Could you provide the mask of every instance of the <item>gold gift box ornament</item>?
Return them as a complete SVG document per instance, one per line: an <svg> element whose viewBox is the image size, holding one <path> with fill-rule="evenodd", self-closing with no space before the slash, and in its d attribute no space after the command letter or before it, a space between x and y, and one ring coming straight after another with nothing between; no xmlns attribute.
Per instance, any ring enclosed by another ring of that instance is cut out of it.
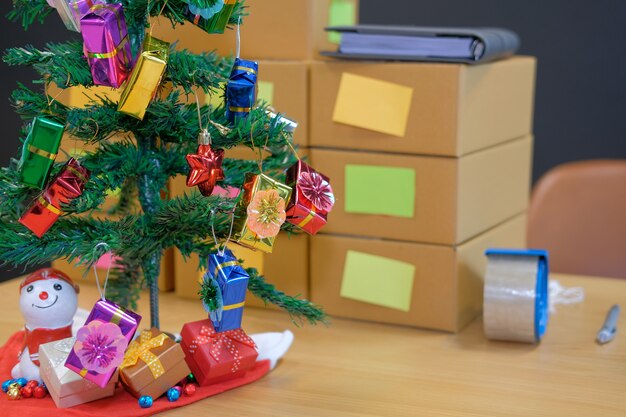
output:
<svg viewBox="0 0 626 417"><path fill-rule="evenodd" d="M146 38L143 45L143 51L139 57L135 67L132 72L130 78L123 91L118 104L118 111L136 118L140 120L144 118L147 108L154 97L160 84L167 65L170 44L146 34Z"/></svg>
<svg viewBox="0 0 626 417"><path fill-rule="evenodd" d="M278 196L284 200L285 204L289 201L292 191L291 187L277 181L264 174L257 174L247 173L245 179L243 190L235 208L233 231L233 241L248 248L260 250L266 253L272 253L274 242L276 237L261 237L251 230L248 224L248 220L249 216L247 210L254 198L255 194L261 191L272 190L276 190Z"/></svg>

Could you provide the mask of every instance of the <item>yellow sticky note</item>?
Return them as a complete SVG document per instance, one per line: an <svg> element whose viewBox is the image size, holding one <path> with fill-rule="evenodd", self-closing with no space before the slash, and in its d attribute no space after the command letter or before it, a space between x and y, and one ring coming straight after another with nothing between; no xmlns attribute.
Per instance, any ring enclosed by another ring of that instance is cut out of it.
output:
<svg viewBox="0 0 626 417"><path fill-rule="evenodd" d="M206 95L206 104L207 104L214 108L220 107L224 102L224 94L225 82L220 82L218 88L211 89Z"/></svg>
<svg viewBox="0 0 626 417"><path fill-rule="evenodd" d="M400 137L405 135L413 92L412 88L398 84L349 73L343 73L341 79L333 114L333 121Z"/></svg>
<svg viewBox="0 0 626 417"><path fill-rule="evenodd" d="M409 312L411 303L415 271L415 265L397 260L361 252L349 250L346 256L342 283L340 293L342 297L399 310Z"/></svg>
<svg viewBox="0 0 626 417"><path fill-rule="evenodd" d="M258 101L264 101L266 104L271 105L273 104L274 96L274 83L266 81L258 81L258 85L257 98Z"/></svg>

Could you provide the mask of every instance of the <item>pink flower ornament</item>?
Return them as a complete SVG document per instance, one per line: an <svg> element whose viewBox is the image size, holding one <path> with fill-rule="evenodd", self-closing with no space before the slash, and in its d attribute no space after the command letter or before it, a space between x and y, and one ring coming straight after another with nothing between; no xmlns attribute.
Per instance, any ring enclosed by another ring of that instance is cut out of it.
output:
<svg viewBox="0 0 626 417"><path fill-rule="evenodd" d="M76 335L76 342L73 349L80 360L83 367L89 371L100 373L104 373L118 367L122 363L128 342L117 325L95 320L79 329Z"/></svg>
<svg viewBox="0 0 626 417"><path fill-rule="evenodd" d="M302 172L298 181L297 186L305 197L307 199L318 209L325 212L329 212L332 208L335 202L333 191L328 181L327 181L319 174L315 172Z"/></svg>
<svg viewBox="0 0 626 417"><path fill-rule="evenodd" d="M248 206L247 211L248 216L247 225L258 237L262 239L276 236L280 230L281 225L285 222L286 217L285 206L285 200L279 194L277 190L273 189L257 191L252 200Z"/></svg>

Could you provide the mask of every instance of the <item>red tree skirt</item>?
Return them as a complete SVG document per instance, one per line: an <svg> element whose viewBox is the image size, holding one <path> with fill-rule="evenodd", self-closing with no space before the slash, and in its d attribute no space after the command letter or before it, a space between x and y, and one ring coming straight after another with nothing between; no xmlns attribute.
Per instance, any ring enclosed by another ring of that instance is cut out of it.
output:
<svg viewBox="0 0 626 417"><path fill-rule="evenodd" d="M247 373L244 377L204 387L199 387L194 395L190 397L183 394L177 402L169 402L165 396L155 400L151 408L143 409L139 407L138 400L127 392L119 385L113 397L92 402L67 409L58 409L49 395L43 399L28 398L12 401L4 394L0 392L0 416L39 417L100 417L104 416L127 417L141 417L153 415L163 411L185 406L203 399L250 383L259 379L269 372L270 366L268 359L257 363L255 367ZM17 362L17 356L24 336L22 331L14 334L0 350L0 383L11 378L11 369Z"/></svg>

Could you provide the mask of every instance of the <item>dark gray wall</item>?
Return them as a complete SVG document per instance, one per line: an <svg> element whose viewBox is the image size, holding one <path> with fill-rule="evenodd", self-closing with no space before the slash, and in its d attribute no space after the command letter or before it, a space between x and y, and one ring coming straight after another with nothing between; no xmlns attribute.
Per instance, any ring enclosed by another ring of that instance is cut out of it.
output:
<svg viewBox="0 0 626 417"><path fill-rule="evenodd" d="M551 167L569 161L596 158L626 158L626 23L626 0L606 0L594 2L575 0L523 0L513 1L491 0L393 0L361 0L361 22L366 23L415 25L501 26L515 30L523 40L520 53L537 56L538 60L535 113L535 138L534 177L535 181Z"/></svg>
<svg viewBox="0 0 626 417"><path fill-rule="evenodd" d="M0 165L5 167L11 157L15 157L19 141L18 136L22 123L19 117L14 111L9 102L10 93L16 86L18 81L29 85L30 81L37 78L37 74L29 68L15 67L8 67L5 63L0 63L0 119L3 138L0 144ZM43 46L46 42L63 40L68 38L68 33L59 19L48 19L45 26L37 24L25 32L19 24L14 24L4 17L12 7L12 1L5 0L0 2L0 52L10 47L32 44L36 46ZM0 271L0 281L24 273L24 269L19 268L8 270L3 267Z"/></svg>
<svg viewBox="0 0 626 417"><path fill-rule="evenodd" d="M480 0L430 0L361 0L361 22L367 23L418 25L455 25L500 26L510 28L519 33L522 39L521 53L539 57L534 131L536 136L534 167L534 180L551 167L567 161L594 158L626 158L626 26L623 22L626 17L626 2L622 0L605 0L597 2L574 0L538 0L514 1ZM10 68L0 63L0 119L5 136L0 149L0 163L5 165L17 149L17 137L21 122L8 103L8 98L17 81L27 82L35 77L34 71L26 68ZM26 33L18 26L0 17L0 49L27 44L42 46L45 42L62 40L77 35L66 31L59 19L53 17L46 19L46 26L35 24ZM5 0L0 3L0 12L4 17L10 8L12 2ZM0 279L8 275L0 270Z"/></svg>

